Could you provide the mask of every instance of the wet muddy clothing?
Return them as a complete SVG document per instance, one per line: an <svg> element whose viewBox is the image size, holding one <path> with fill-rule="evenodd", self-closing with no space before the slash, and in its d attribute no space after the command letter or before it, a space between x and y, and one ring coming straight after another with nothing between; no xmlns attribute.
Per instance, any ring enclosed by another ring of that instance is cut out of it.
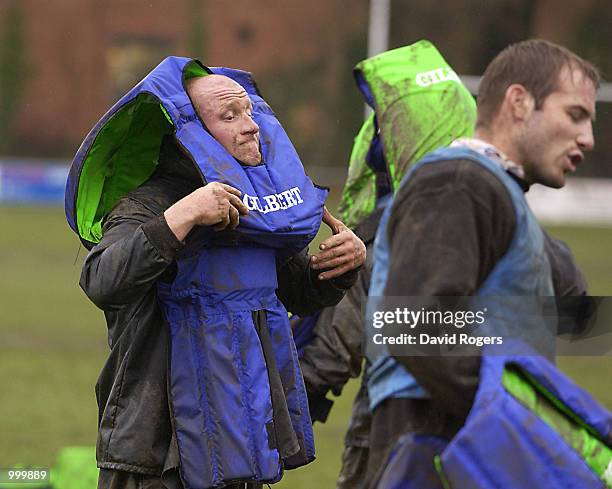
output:
<svg viewBox="0 0 612 489"><path fill-rule="evenodd" d="M405 291L423 287L413 295L426 295L425 290L456 291L473 277L469 286L475 288L506 250L514 233L515 215L508 192L494 175L469 161L464 161L425 166L414 175L413 183L402 188L396 197L389 226L392 245L419 254L413 263L392 264L388 286L396 288L389 295L406 295ZM376 425L370 434L371 415L368 409L367 387L362 386L354 403L350 424L345 439L345 450L338 487L350 487L363 471L363 464L369 462L372 471L379 468L395 438L390 433L401 434L413 425L421 427L421 431L450 438L461 427L477 388L479 358L434 358L441 371L426 368L427 359L396 357L402 364L414 360L417 370L442 374L444 379L436 379L433 391L442 393L450 412L432 405L432 401L399 399L383 403L378 409ZM368 247L368 260L360 272L357 282L337 306L323 311L315 329L315 338L304 350L301 363L312 411L325 404L325 395L329 392L339 396L345 383L361 373L363 332L362 328L361 305L369 287L373 254L371 250L380 211L359 225L355 231ZM576 296L586 293L586 284L566 245L545 233L547 253L551 264L555 292L559 296ZM457 246L451 269L439 262L433 250L448 247L449 243ZM528 186L517 177L516 182L526 191ZM481 235L479 247L470 248ZM324 419L331 406L317 410L325 413ZM412 229L413 223L420 220L418 229ZM469 238L458 248L464 236ZM411 423L399 422L407 417ZM404 273L414 268L416 273Z"/></svg>
<svg viewBox="0 0 612 489"><path fill-rule="evenodd" d="M385 290L385 296L440 296L473 295L509 247L514 235L516 219L509 194L497 177L470 161L450 161L422 167L398 193L394 202L388 229L391 248L390 270ZM445 358L419 358L397 356L397 360L409 368L433 397L443 404L445 409L463 419L469 411L477 385L478 357L472 358L473 366L468 368L461 359ZM551 264L554 290L557 296L574 296L586 294L586 283L567 246L545 233L545 248ZM435 375L435 383L427 379L427 371ZM454 362L459 362L463 367L450 368ZM426 362L432 362L442 369L432 368ZM516 179L517 184L527 188L523 181ZM438 379L438 373L447 379Z"/></svg>
<svg viewBox="0 0 612 489"><path fill-rule="evenodd" d="M95 386L99 412L99 433L97 445L98 467L159 477L163 473L172 474L179 463L168 398L168 371L169 329L157 300L156 282L172 282L177 272L174 260L181 251L198 244L198 228L194 229L183 242L178 241L164 220L163 213L169 206L201 185L201 177L189 159L180 151L171 138L166 137L160 151L159 164L155 172L147 182L120 201L104 221L102 240L89 254L84 264L80 285L92 301L104 311L108 327L108 340L111 352ZM293 256L277 256L278 296L288 310L300 314L311 314L322 307L337 303L356 278L353 271L331 281L320 281L308 265L309 258L305 250Z"/></svg>
<svg viewBox="0 0 612 489"><path fill-rule="evenodd" d="M510 195L499 179L481 166L466 160L457 160L422 166L399 191L394 200L387 232L391 251L388 277L384 296L466 296L474 294L509 247L514 235L516 219ZM401 348L390 344L389 351L431 395L431 399L389 399L379 405L373 413L370 447L376 447L376 457L370 458L365 487L374 487L381 468L392 447L390 432L434 435L451 439L464 423L478 388L480 357L401 357ZM544 233L546 253L550 261L555 295L560 296L578 296L586 294L586 283L566 245ZM516 184L527 190L525 182L515 176ZM565 305L560 298L558 304L561 308Z"/></svg>

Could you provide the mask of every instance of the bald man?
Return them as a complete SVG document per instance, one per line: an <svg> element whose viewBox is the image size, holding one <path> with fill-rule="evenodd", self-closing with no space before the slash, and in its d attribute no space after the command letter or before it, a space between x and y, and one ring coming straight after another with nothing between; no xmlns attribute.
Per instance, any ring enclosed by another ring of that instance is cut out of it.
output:
<svg viewBox="0 0 612 489"><path fill-rule="evenodd" d="M250 213L239 190L229 185L217 182L203 183L201 174L171 134L163 139L156 170L146 182L121 200L104 220L102 240L86 258L80 284L90 297L107 297L109 288L122 289L116 301L107 301L103 306L109 330L110 356L100 376L96 390L100 411L100 434L98 440L98 463L102 462L99 489L183 488L181 466L186 463L196 465L202 462L185 460L177 439L169 383L169 325L160 305L159 284L173 284L181 272L176 261L187 253L200 253L202 233L213 229L221 241L239 225L240 219ZM276 274L278 283L276 294L286 310L302 315L310 314L323 307L336 304L355 280L355 270L365 261L365 245L339 221L325 211L323 218L334 234L323 242L317 255L309 256L306 251L278 260L272 270L264 270L264 274ZM243 87L231 79L220 75L210 75L188 80L185 88L201 121L210 134L243 166L256 166L264 164L259 142L259 128L253 119L251 102ZM284 449L289 456L294 449L282 446L296 437L286 414L284 419L274 420L275 438L282 459ZM279 374L265 357L270 377L270 397L286 394L273 385ZM230 488L258 488L260 484L239 482L224 486ZM266 333L258 330L266 357ZM214 283L203 284L200 294L205 297L207 288L215 287ZM236 454L247 447L232 447ZM220 440L212 439L204 442L215 445ZM108 277L120 277L118 282Z"/></svg>
<svg viewBox="0 0 612 489"><path fill-rule="evenodd" d="M260 164L262 159L259 144L259 128L252 117L252 104L244 88L233 80L225 76L212 74L204 77L193 78L187 82L187 91L197 112L203 123L213 137L235 158L243 165L256 166ZM167 209L164 214L167 223L177 239L182 240L195 225L214 225L216 230L233 229L238 226L240 216L248 213L247 208L240 199L240 191L228 185L213 182L196 190ZM322 243L322 251L311 257L311 268L315 270L326 270L318 276L321 281L337 277L360 266L365 260L365 246L349 229L325 211L324 220L336 235Z"/></svg>

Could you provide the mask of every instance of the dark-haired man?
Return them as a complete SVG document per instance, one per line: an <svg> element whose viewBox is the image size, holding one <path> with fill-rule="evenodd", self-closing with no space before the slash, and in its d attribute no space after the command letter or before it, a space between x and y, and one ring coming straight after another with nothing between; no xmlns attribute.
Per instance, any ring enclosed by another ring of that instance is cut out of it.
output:
<svg viewBox="0 0 612 489"><path fill-rule="evenodd" d="M474 138L457 140L449 147L426 156L405 179L393 202L384 215L377 236L371 296L446 296L507 295L522 296L577 295L585 293L585 284L573 263L568 249L544 234L528 211L523 194L532 184L538 183L557 188L564 186L566 174L574 171L594 144L592 129L599 75L594 67L563 47L541 40L530 40L507 47L490 63L482 79L478 99L478 119ZM378 433L370 448L385 453L390 447L386 441L399 431L431 435L449 440L464 423L478 387L480 359L476 357L402 357L402 347L390 345L389 350L394 356L374 364L370 371L369 392L385 392L385 398L374 411L372 433ZM368 468L369 485L374 488L381 462L380 458ZM396 395L398 378L403 389L410 384L414 395Z"/></svg>

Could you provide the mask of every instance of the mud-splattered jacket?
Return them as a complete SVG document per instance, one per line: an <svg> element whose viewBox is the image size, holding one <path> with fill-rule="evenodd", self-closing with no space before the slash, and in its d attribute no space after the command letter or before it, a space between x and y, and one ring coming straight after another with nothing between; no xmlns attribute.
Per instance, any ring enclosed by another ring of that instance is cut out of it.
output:
<svg viewBox="0 0 612 489"><path fill-rule="evenodd" d="M163 210L193 190L193 165L168 139L162 147L159 170L142 186L120 201L104 222L102 239L85 260L80 285L97 306L104 310L108 328L108 340L111 352L95 386L99 410L98 463L100 467L156 475L178 466L179 462L168 397L169 327L160 307L155 286L158 282L171 283L176 275L176 256L199 239L195 232L181 244L164 221ZM330 283L318 281L308 266L308 254L304 251L278 261L276 267L278 278L277 296L289 311L304 315L311 314L320 308L338 302L354 279L354 274L348 274Z"/></svg>
<svg viewBox="0 0 612 489"><path fill-rule="evenodd" d="M215 487L238 481L276 482L284 469L302 465L314 459L314 442L303 383L281 293L276 290L300 288L300 297L308 297L307 304L319 307L337 302L343 293L341 282L322 284L312 279L305 255L294 255L313 238L320 225L326 190L316 187L306 176L294 148L248 73L222 68L208 69L192 59L169 57L120 100L93 128L76 155L67 185L66 208L69 223L89 248L96 243L84 266L81 284L91 299L107 313L112 352L98 389L100 415L99 465L104 468L159 474L178 465L184 485L189 489ZM241 84L253 102L253 118L260 128L262 165L242 167L203 127L184 89L185 79L212 73L228 76ZM197 186L219 180L239 189L250 212L235 231L214 232L206 225L190 233L184 247L172 237L162 212ZM165 134L177 141L192 167L182 185L164 173L155 152ZM144 428L149 438L144 441L132 427L141 423L140 414L163 398L170 403L161 408L162 415ZM167 358L153 366L154 379L141 370L148 352L143 343ZM163 409L170 409L172 438L164 438L168 427ZM131 377L130 366L143 375ZM158 327L150 333L150 318Z"/></svg>

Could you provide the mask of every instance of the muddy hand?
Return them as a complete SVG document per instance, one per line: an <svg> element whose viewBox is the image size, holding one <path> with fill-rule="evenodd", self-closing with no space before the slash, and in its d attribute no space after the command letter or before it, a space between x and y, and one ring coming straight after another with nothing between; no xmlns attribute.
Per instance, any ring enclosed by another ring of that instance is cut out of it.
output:
<svg viewBox="0 0 612 489"><path fill-rule="evenodd" d="M366 248L363 242L349 229L339 220L333 216L326 208L324 208L323 217L323 221L331 230L333 235L322 242L319 247L320 251L311 257L310 263L311 269L323 271L319 275L319 279L326 280L337 277L349 271L357 268L365 262L366 252Z"/></svg>

